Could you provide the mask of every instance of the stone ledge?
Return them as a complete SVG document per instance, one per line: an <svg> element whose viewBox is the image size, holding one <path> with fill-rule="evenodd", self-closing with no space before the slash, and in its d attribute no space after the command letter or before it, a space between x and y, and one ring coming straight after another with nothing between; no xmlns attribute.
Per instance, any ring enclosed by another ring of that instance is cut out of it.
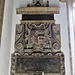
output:
<svg viewBox="0 0 75 75"><path fill-rule="evenodd" d="M27 21L23 20L25 21L21 20L21 22L22 24L27 23L33 23L37 22L35 23L44 22L51 23L55 23L55 20L40 20L42 21L38 20L32 21L34 20L30 21L26 20Z"/></svg>
<svg viewBox="0 0 75 75"><path fill-rule="evenodd" d="M59 14L59 7L24 7L26 8L21 8L16 10L16 13L19 14Z"/></svg>

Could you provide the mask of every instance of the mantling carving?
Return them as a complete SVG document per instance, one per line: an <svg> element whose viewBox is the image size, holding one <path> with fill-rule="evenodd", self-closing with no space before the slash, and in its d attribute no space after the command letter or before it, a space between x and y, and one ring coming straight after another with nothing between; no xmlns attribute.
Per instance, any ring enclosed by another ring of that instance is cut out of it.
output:
<svg viewBox="0 0 75 75"><path fill-rule="evenodd" d="M20 51L25 50L27 52L31 52L36 50L39 51L46 51L44 52L49 51L59 51L61 47L60 36L60 25L57 25L53 23L50 23L38 21L38 22L39 23L35 22L33 24L31 20L28 24L27 20L24 24L19 25L15 26L17 27L16 32L16 38L15 47L16 51Z"/></svg>

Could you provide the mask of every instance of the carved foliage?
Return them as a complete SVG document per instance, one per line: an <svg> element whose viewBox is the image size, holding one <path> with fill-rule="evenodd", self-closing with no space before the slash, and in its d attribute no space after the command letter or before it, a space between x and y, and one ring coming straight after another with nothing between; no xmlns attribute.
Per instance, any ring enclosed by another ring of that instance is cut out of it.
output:
<svg viewBox="0 0 75 75"><path fill-rule="evenodd" d="M45 50L60 50L61 46L60 39L60 26L53 23L26 23L18 25L16 27L16 35L15 48L17 51L28 50L36 51L37 49L42 51Z"/></svg>

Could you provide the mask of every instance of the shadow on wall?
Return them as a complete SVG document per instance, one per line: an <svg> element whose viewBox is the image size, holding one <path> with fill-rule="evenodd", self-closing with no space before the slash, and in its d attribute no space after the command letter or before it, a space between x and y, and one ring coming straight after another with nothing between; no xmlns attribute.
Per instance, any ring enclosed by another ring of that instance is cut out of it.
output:
<svg viewBox="0 0 75 75"><path fill-rule="evenodd" d="M0 46L1 44L1 38L2 28L3 20L4 8L5 0L0 0Z"/></svg>

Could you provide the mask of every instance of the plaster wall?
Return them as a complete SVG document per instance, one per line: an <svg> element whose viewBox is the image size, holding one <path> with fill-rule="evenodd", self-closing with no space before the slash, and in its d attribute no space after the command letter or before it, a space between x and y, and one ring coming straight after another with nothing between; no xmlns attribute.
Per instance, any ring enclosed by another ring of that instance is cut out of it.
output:
<svg viewBox="0 0 75 75"><path fill-rule="evenodd" d="M4 19L3 26L2 34L2 38L1 42L2 40L1 44L0 57L0 65L1 63L0 68L0 75L10 75L10 66L11 60L10 62L11 54L12 52L13 54L14 50L15 35L16 24L20 24L21 16L22 15L16 15L16 8L25 7L26 7L28 3L32 3L32 0L6 0L5 3ZM68 35L67 20L67 19L66 4L64 3L58 3L60 2L57 0L50 0L50 6L59 6L59 4L60 4L60 14L56 15L55 16L56 24L60 24L61 26L61 43L62 41L61 45L62 45L61 49L65 55L65 61L66 71L66 75L71 75L70 72L70 62L69 55L70 57L69 52ZM44 0L45 3L46 0Z"/></svg>
<svg viewBox="0 0 75 75"><path fill-rule="evenodd" d="M71 5L71 2L70 3L68 11L69 11L69 23L70 23L70 40L71 40L71 51L72 51L71 53L72 53L72 66L73 66L73 75L75 75L75 21L74 21L75 19L74 19L75 18L75 7L73 8L73 6ZM73 10L74 10L74 11ZM74 13L73 12L74 12Z"/></svg>
<svg viewBox="0 0 75 75"><path fill-rule="evenodd" d="M13 0L5 0L5 6L4 10L5 8L4 13L3 25L2 34L1 44L0 53L0 75L8 75L9 73L9 68L10 70L9 66L11 54L10 55L11 49L11 38L12 32L11 34L12 28L12 13L13 9L12 11L13 7Z"/></svg>
<svg viewBox="0 0 75 75"><path fill-rule="evenodd" d="M60 24L61 34L61 51L64 53L65 57L65 69L66 75L71 75L70 62L70 58L69 47L69 43L68 38L69 40L68 35L68 28L67 15L66 3L61 3L61 1L59 7L60 5L60 14L56 15L55 16L56 24Z"/></svg>

